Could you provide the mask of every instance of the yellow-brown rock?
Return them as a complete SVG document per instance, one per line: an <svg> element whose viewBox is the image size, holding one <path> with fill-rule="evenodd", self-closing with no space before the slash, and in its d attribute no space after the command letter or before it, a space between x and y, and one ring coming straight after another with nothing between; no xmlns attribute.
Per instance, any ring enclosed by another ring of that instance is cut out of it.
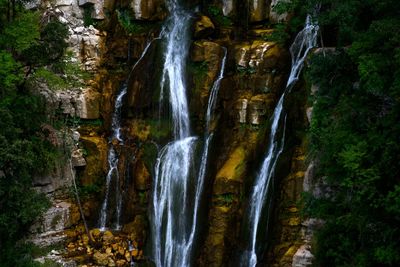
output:
<svg viewBox="0 0 400 267"><path fill-rule="evenodd" d="M80 212L78 206L74 204L73 203L70 207L70 215L69 217L71 225L75 225L78 224L81 218Z"/></svg>
<svg viewBox="0 0 400 267"><path fill-rule="evenodd" d="M94 238L95 240L99 240L101 236L101 232L100 229L96 229L98 228L90 230L90 233L93 239Z"/></svg>
<svg viewBox="0 0 400 267"><path fill-rule="evenodd" d="M139 160L136 164L135 169L135 175L134 177L135 181L135 185L136 189L141 190L146 190L150 189L151 183L151 177L150 173L145 165L143 161Z"/></svg>
<svg viewBox="0 0 400 267"><path fill-rule="evenodd" d="M264 118L267 113L267 102L268 96L266 95L256 95L251 98L249 102L249 122L254 125L258 125L262 123L264 120Z"/></svg>
<svg viewBox="0 0 400 267"><path fill-rule="evenodd" d="M87 165L86 166L81 177L81 183L84 185L91 185L96 183L97 179L103 179L107 170L107 152L108 148L106 140L102 137L96 136L81 136L81 142L85 150L87 151L86 160Z"/></svg>
<svg viewBox="0 0 400 267"><path fill-rule="evenodd" d="M206 16L201 16L195 21L194 26L194 37L198 39L205 38L213 33L215 29L215 27L210 18Z"/></svg>
<svg viewBox="0 0 400 267"><path fill-rule="evenodd" d="M98 119L100 116L100 102L101 94L96 91L90 88L88 88L83 90L77 101L76 106L77 104L77 115L82 119Z"/></svg>
<svg viewBox="0 0 400 267"><path fill-rule="evenodd" d="M270 6L269 5L269 1L261 0L250 0L249 2L248 0L250 11L250 21L253 22L257 22L262 21L268 18L269 10Z"/></svg>
<svg viewBox="0 0 400 267"><path fill-rule="evenodd" d="M113 241L114 237L114 236L111 231L106 230L103 234L102 238L104 242L104 243L108 244L106 243L111 243Z"/></svg>
<svg viewBox="0 0 400 267"><path fill-rule="evenodd" d="M233 216L232 217L233 212L232 207L220 206L213 208L210 212L209 221L210 225L209 232L206 239L204 247L204 253L201 258L201 266L219 267L220 266L228 266L225 261L225 254L229 249L229 245L234 245L228 241L234 240L235 233L231 227Z"/></svg>
<svg viewBox="0 0 400 267"><path fill-rule="evenodd" d="M129 135L133 137L137 137L142 142L147 140L151 132L151 126L145 123L145 121L141 120L133 119L135 120L129 120L127 128L129 129Z"/></svg>
<svg viewBox="0 0 400 267"><path fill-rule="evenodd" d="M95 262L95 263L101 266L107 266L109 261L108 256L107 254L99 253L101 252L97 251L93 254L93 258Z"/></svg>
<svg viewBox="0 0 400 267"><path fill-rule="evenodd" d="M136 242L142 243L145 241L146 237L146 218L142 215L136 215L134 221L130 223L124 225L122 231L127 234L130 240L134 240Z"/></svg>
<svg viewBox="0 0 400 267"><path fill-rule="evenodd" d="M238 189L243 180L246 167L246 151L244 147L239 146L233 150L229 157L222 167L218 172L216 176L213 194L217 195L229 193L239 193Z"/></svg>
<svg viewBox="0 0 400 267"><path fill-rule="evenodd" d="M122 267L126 265L126 260L122 259L116 261L116 266L118 267Z"/></svg>

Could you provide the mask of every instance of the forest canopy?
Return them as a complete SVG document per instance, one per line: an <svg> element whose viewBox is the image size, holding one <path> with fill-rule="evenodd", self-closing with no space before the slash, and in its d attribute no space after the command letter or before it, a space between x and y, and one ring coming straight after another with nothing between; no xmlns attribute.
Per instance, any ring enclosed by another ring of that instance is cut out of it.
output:
<svg viewBox="0 0 400 267"><path fill-rule="evenodd" d="M0 5L0 261L2 266L37 266L30 259L26 246L17 241L25 236L30 225L48 207L49 203L47 197L32 190L33 177L46 174L53 167L58 155L56 148L49 140L45 125L49 122L41 97L32 93L26 81L32 72L41 67L51 68L61 61L65 51L66 45L65 39L68 33L66 26L53 19L46 23L41 23L39 12L25 10L22 2L1 0Z"/></svg>
<svg viewBox="0 0 400 267"><path fill-rule="evenodd" d="M313 117L309 133L311 156L317 163L317 176L327 193L321 196L305 195L305 215L323 219L326 223L317 234L314 249L316 256L315 266L400 266L400 260L400 149L400 11L400 0L361 0L341 1L333 0L317 1L313 0L303 1L295 0L288 3L283 2L276 8L281 11L294 12L296 18L291 21L292 32L299 27L306 14L314 14L314 19L321 27L321 46L327 45L335 48L311 56L306 76L308 83L318 86L318 91L312 100L314 104Z"/></svg>

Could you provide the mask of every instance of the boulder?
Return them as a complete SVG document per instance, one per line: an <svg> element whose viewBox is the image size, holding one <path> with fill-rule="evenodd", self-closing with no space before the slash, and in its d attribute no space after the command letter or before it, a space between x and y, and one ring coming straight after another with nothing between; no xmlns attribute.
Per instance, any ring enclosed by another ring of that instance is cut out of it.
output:
<svg viewBox="0 0 400 267"><path fill-rule="evenodd" d="M293 257L292 266L293 267L305 267L310 266L312 265L312 261L314 258L313 254L311 253L310 248L308 245L302 245L296 252Z"/></svg>
<svg viewBox="0 0 400 267"><path fill-rule="evenodd" d="M109 259L107 254L99 252L100 251L96 251L93 255L93 259L95 262L97 264L101 266L107 266L109 262Z"/></svg>
<svg viewBox="0 0 400 267"><path fill-rule="evenodd" d="M75 149L77 150L73 150L71 156L71 162L73 167L81 167L86 166L86 161L83 156L83 150L81 149Z"/></svg>
<svg viewBox="0 0 400 267"><path fill-rule="evenodd" d="M215 27L210 18L206 16L201 16L195 21L194 26L194 37L198 39L205 38L212 34L214 32L215 28Z"/></svg>
<svg viewBox="0 0 400 267"><path fill-rule="evenodd" d="M107 230L103 233L103 234L102 238L104 243L110 243L114 240L114 236L111 231Z"/></svg>

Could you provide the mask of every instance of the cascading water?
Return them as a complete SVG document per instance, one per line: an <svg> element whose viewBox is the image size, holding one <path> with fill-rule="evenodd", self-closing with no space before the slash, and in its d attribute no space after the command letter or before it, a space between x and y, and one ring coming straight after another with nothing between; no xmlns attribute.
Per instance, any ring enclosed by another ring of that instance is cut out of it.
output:
<svg viewBox="0 0 400 267"><path fill-rule="evenodd" d="M194 239L197 229L197 218L204 181L209 144L212 136L209 132L209 126L215 104L220 82L223 76L226 56L226 48L219 76L210 92L210 98L206 115L207 119L206 126L207 130L200 169L196 181L191 178L196 176L193 164L195 145L197 141L197 137L190 137L190 124L185 81L184 77L185 63L189 49L189 30L191 15L179 5L177 0L170 0L167 5L171 14L162 31L162 36L165 40L165 60L161 82L160 103L164 97L164 89L168 93L174 131L174 140L160 150L155 167L155 177L153 187L152 227L153 256L157 266L161 267L174 266L190 266Z"/></svg>
<svg viewBox="0 0 400 267"><path fill-rule="evenodd" d="M189 48L189 30L191 14L182 8L177 0L169 0L167 4L170 14L164 26L161 37L165 40L165 59L161 82L160 103L164 97L164 90L168 89L169 102L171 109L172 121L174 129L174 140L168 144L159 152L155 168L155 177L153 187L153 205L152 209L153 231L153 256L157 266L190 266L190 256L187 249L191 247L190 226L193 222L191 209L187 207L188 203L192 203L190 174L193 167L193 160L194 150L197 138L190 136L190 126L188 106L186 95L185 75L184 70Z"/></svg>
<svg viewBox="0 0 400 267"><path fill-rule="evenodd" d="M128 82L133 71L146 54L154 40L158 39L160 38L156 38L149 42L139 58L132 68L126 80L123 84L119 93L116 98L114 112L112 117L112 121L111 125L112 129L112 135L109 139L108 161L109 169L106 178L106 188L104 200L102 204L100 214L98 226L103 232L106 228L107 218L108 205L110 190L110 184L114 176L116 180L116 218L115 229L120 231L121 225L120 220L121 216L122 206L122 195L120 191L119 185L118 156L116 152L115 141L117 141L121 146L124 142L121 134L121 110L123 102L123 99L127 92L128 86Z"/></svg>
<svg viewBox="0 0 400 267"><path fill-rule="evenodd" d="M204 144L198 176L196 187L195 197L194 202L193 221L190 234L187 251L186 255L191 255L194 237L196 233L197 227L197 219L204 182L206 173L208 157L209 147L211 141L213 137L213 134L210 129L210 125L215 107L221 81L223 79L227 54L227 50L224 46L224 55L221 64L220 71L219 75L213 85L210 92L206 114L206 130L204 139Z"/></svg>
<svg viewBox="0 0 400 267"><path fill-rule="evenodd" d="M224 54L222 61L219 75L217 79L214 83L210 93L206 115L206 130L208 134L210 130L210 124L212 119L212 115L215 108L217 98L220 86L221 80L222 80L224 76L225 66L227 54L227 49L223 46Z"/></svg>
<svg viewBox="0 0 400 267"><path fill-rule="evenodd" d="M270 190L271 181L273 176L278 159L283 150L284 146L286 118L284 120L284 129L281 138L277 137L279 125L282 115L284 98L286 93L293 87L298 78L303 67L304 61L310 49L316 46L316 42L318 33L318 26L311 23L311 17L308 16L303 30L299 32L290 48L290 52L292 57L292 65L291 72L288 79L285 91L280 98L273 114L269 142L269 146L261 168L255 180L250 199L248 215L248 224L250 228L249 244L247 250L243 253L241 261L241 266L252 267L256 266L257 262L257 237L261 216L263 212L269 213L269 211L264 211L263 209ZM267 217L267 224L269 219Z"/></svg>
<svg viewBox="0 0 400 267"><path fill-rule="evenodd" d="M109 140L110 145L108 153L108 160L109 170L106 177L106 189L105 196L104 200L102 204L99 222L99 228L103 231L106 227L109 196L111 180L115 177L117 184L116 188L117 218L116 228L118 231L120 227L119 222L120 212L122 204L122 199L119 193L119 188L118 183L119 183L118 160L118 156L115 149L113 139L123 143L121 135L121 113L122 101L124 96L127 92L127 82L125 82L122 87L122 89L116 98L115 107L114 113L112 117L112 126L113 134Z"/></svg>

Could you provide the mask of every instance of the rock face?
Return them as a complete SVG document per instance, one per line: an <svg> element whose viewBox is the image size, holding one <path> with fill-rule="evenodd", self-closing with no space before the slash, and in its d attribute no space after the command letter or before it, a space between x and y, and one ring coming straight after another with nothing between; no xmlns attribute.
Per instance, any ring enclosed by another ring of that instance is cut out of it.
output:
<svg viewBox="0 0 400 267"><path fill-rule="evenodd" d="M134 18L138 20L159 20L164 18L166 14L165 13L165 1L163 0L132 0L130 6L134 14Z"/></svg>
<svg viewBox="0 0 400 267"><path fill-rule="evenodd" d="M159 150L171 139L171 125L159 117L160 112L167 112L169 103L160 104L159 76L162 68L159 49L162 44L157 38L160 31L160 21L166 17L166 0L135 0L128 2L81 0L57 0L48 7L48 12L54 14L69 27L71 60L80 64L82 70L92 74L91 79L70 90L58 91L42 86L41 93L46 99L50 112L59 112L63 118L80 120L77 131L72 133L72 172L70 168L61 169L57 175L65 175L68 186L75 171L80 185L89 188L102 188L83 203L84 214L92 221L96 220L99 204L103 199L104 183L108 168L107 157L109 142L113 142L118 155L119 185L123 190L123 227L120 235L107 231L102 233L97 230L90 232L98 246L90 246L89 238L83 231L74 230L67 246L70 255L82 264L88 261L101 266L126 266L132 257L127 249L128 239L137 241L140 247L149 242L148 210L154 173L154 166ZM210 129L215 133L210 152L210 166L207 172L204 202L209 209L203 213L204 236L198 250L199 257L195 262L200 266L230 266L243 245L240 228L251 186L268 144L270 118L279 97L283 91L288 70L289 52L268 39L272 31L266 24L286 20L288 16L277 16L270 7L278 1L256 0L246 1L232 0L202 1L213 6L211 10L199 10L193 22L193 37L187 71L187 91L192 121L193 134L199 136L204 134L205 116L212 86L219 75L226 50L226 64ZM277 187L279 203L275 211L273 240L264 260L273 266L307 266L311 260L309 231L315 225L300 221L299 211L293 203L299 200L303 187L307 188L304 162L305 152L294 135L295 127L289 124L287 134L295 144L284 153ZM80 222L80 215L75 204L70 203L52 207L36 228L41 231L60 231ZM122 102L121 119L121 132L124 137L124 143L107 139L111 134L111 123L116 97L126 83L127 93ZM130 10L132 17L128 20L142 30L129 33L118 21L117 11ZM50 177L40 177L34 184L44 192L55 192L61 185L55 185ZM302 124L306 119L299 114L305 110L297 110L288 115L288 120L299 119ZM101 27L87 26L84 17L91 19L103 23ZM148 42L154 39L146 53L142 58L142 53ZM187 1L193 4L201 1ZM89 125L98 122L102 125ZM136 256L141 257L139 249Z"/></svg>
<svg viewBox="0 0 400 267"><path fill-rule="evenodd" d="M194 37L200 39L200 38L204 38L210 35L214 32L215 28L215 27L211 20L206 16L200 16L194 25Z"/></svg>
<svg viewBox="0 0 400 267"><path fill-rule="evenodd" d="M270 5L269 7L269 1L263 0L251 0L249 1L250 9L250 15L251 13L250 20L253 22L261 21L267 19L268 17Z"/></svg>

